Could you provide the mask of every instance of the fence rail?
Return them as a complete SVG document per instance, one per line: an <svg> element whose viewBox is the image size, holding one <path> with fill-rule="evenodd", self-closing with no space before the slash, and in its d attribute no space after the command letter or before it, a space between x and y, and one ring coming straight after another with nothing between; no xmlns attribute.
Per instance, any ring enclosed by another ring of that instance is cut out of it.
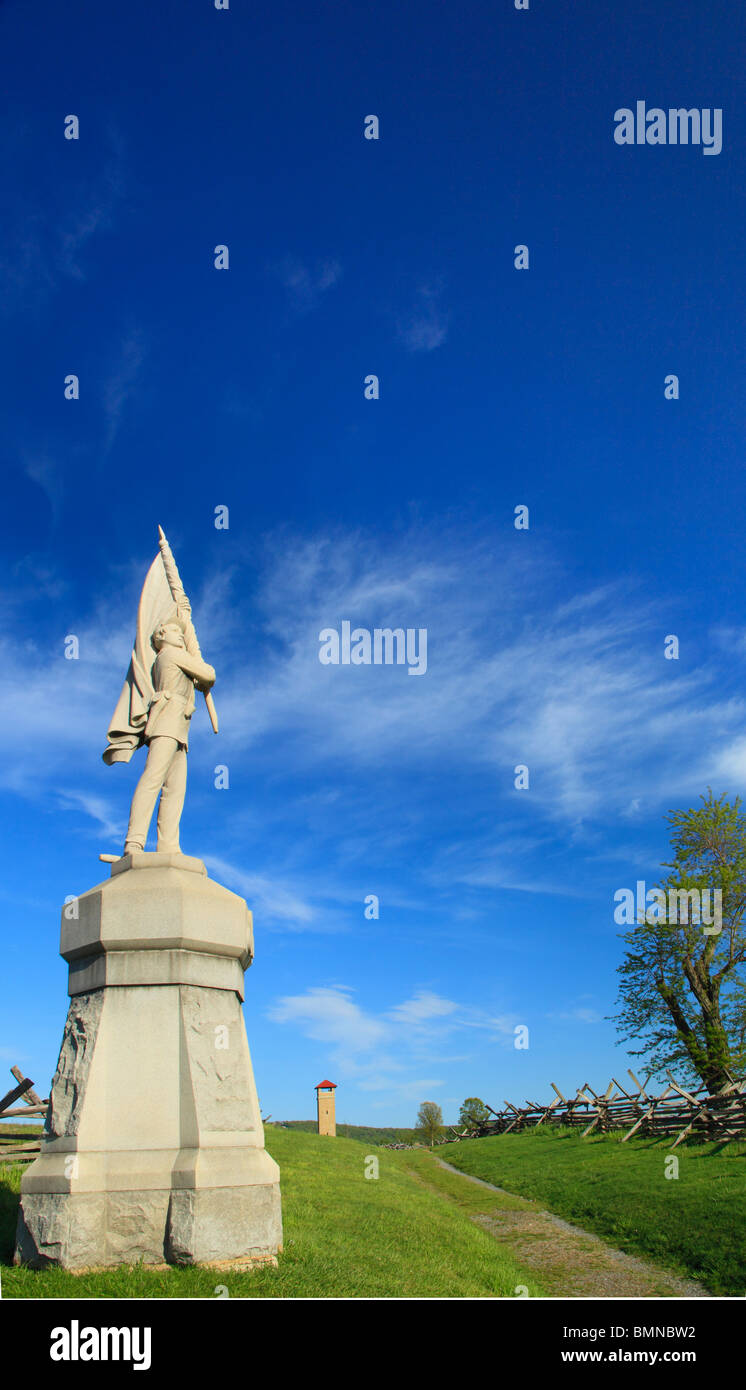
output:
<svg viewBox="0 0 746 1390"><path fill-rule="evenodd" d="M33 1082L24 1076L16 1065L9 1069L18 1084L0 1099L0 1123L18 1118L29 1119L42 1119L46 1117L49 1100L40 1098L33 1088ZM4 1132L4 1122L0 1124L0 1163L29 1161L34 1159L40 1151L41 1145L40 1137L31 1134L26 1142L23 1135L18 1133L18 1126L14 1126L14 1133ZM20 1100L24 1103L16 1107L15 1102Z"/></svg>
<svg viewBox="0 0 746 1390"><path fill-rule="evenodd" d="M668 1086L656 1096L629 1071L636 1090L626 1089L613 1077L605 1092L598 1095L586 1081L569 1100L552 1082L555 1098L547 1105L528 1100L522 1108L507 1101L499 1112L486 1105L492 1119L459 1130L451 1126L450 1141L499 1134L518 1133L544 1124L581 1128L583 1138L592 1132L603 1133L626 1129L622 1143L636 1134L657 1137L676 1135L672 1148L691 1136L727 1143L735 1139L746 1139L746 1086L743 1080L732 1080L714 1095L705 1089L692 1092L681 1086L668 1071Z"/></svg>

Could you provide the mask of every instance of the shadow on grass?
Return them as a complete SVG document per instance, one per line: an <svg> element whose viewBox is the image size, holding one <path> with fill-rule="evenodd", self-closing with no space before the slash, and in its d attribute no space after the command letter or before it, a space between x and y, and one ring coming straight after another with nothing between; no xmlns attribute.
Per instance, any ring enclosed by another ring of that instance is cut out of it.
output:
<svg viewBox="0 0 746 1390"><path fill-rule="evenodd" d="M0 1265L12 1266L18 1210L20 1199L19 1193L11 1189L3 1182L0 1186Z"/></svg>

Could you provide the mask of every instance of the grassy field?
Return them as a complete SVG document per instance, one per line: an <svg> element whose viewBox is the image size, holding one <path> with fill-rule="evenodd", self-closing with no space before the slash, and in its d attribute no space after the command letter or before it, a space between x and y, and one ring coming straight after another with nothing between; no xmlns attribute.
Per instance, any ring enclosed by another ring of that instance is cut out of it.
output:
<svg viewBox="0 0 746 1390"><path fill-rule="evenodd" d="M514 1193L538 1200L553 1212L605 1238L617 1248L652 1259L660 1264L701 1281L714 1294L746 1297L746 1144L732 1144L720 1152L714 1144L681 1146L675 1151L679 1161L679 1178L666 1180L664 1169L669 1149L658 1141L634 1138L623 1145L615 1135L581 1140L577 1132L539 1129L523 1134L491 1137L438 1147L438 1156L462 1170Z"/></svg>
<svg viewBox="0 0 746 1390"><path fill-rule="evenodd" d="M540 1283L548 1272L529 1273L506 1245L472 1222L474 1217L519 1211L526 1199L604 1237L611 1245L703 1282L711 1293L746 1296L746 1145L732 1146L719 1153L712 1144L678 1148L679 1178L665 1179L666 1145L637 1139L624 1145L614 1136L581 1140L576 1131L547 1130L464 1142L436 1149L390 1152L345 1137L331 1140L294 1128L266 1127L267 1146L281 1165L285 1240L279 1268L231 1274L203 1269L149 1270L141 1266L79 1276L56 1270L34 1272L10 1267L22 1166L0 1166L0 1255L3 1297L214 1297L220 1285L233 1297L513 1297L518 1286L526 1286L532 1296L556 1292L563 1282ZM503 1194L490 1192L438 1167L437 1157L506 1190ZM379 1179L365 1179L366 1157L374 1153L379 1165Z"/></svg>
<svg viewBox="0 0 746 1390"><path fill-rule="evenodd" d="M140 1266L78 1276L52 1269L37 1272L9 1267L13 1244L21 1166L4 1165L0 1170L0 1252L3 1297L215 1297L218 1285L226 1286L231 1297L513 1297L517 1286L526 1286L533 1297L544 1290L492 1237L469 1220L475 1208L485 1209L484 1192L435 1167L427 1153L378 1151L379 1179L365 1179L367 1146L350 1139L333 1139L267 1126L266 1145L281 1166L285 1244L278 1268L241 1274L195 1268L152 1271Z"/></svg>

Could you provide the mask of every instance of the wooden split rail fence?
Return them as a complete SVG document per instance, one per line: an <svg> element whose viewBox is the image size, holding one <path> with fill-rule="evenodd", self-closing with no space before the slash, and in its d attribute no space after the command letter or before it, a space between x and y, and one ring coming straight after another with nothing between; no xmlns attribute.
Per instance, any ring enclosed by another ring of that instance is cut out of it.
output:
<svg viewBox="0 0 746 1390"><path fill-rule="evenodd" d="M33 1082L24 1076L17 1066L10 1069L18 1084L0 1099L0 1122L21 1118L25 1120L32 1119L42 1120L46 1117L49 1100L40 1098L33 1088ZM4 1133L4 1122L0 1124L0 1163L29 1161L33 1160L40 1151L41 1145L40 1137L32 1133L26 1138L18 1125L13 1126L13 1132ZM17 1101L24 1102L19 1106L15 1106Z"/></svg>
<svg viewBox="0 0 746 1390"><path fill-rule="evenodd" d="M629 1073L636 1090L626 1090L614 1077L604 1093L598 1095L587 1082L568 1100L553 1082L555 1097L549 1105L528 1101L524 1107L518 1107L506 1101L504 1110L496 1111L487 1105L492 1119L475 1126L451 1131L452 1140L518 1132L544 1124L578 1127L584 1137L594 1131L601 1134L626 1128L622 1143L636 1134L657 1137L676 1136L672 1148L690 1136L727 1143L734 1139L746 1140L746 1086L743 1080L730 1082L714 1095L703 1089L693 1092L684 1088L667 1072L669 1084L659 1095L652 1095L630 1070Z"/></svg>

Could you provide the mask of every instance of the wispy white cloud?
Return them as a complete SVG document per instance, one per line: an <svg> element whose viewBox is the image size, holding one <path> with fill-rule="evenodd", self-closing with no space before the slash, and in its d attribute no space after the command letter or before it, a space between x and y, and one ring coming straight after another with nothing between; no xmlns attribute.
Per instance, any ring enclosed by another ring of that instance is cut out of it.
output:
<svg viewBox="0 0 746 1390"><path fill-rule="evenodd" d="M356 1056L383 1041L389 1035L385 1024L366 1013L350 997L350 992L341 987L311 987L302 995L283 997L269 1012L269 1018L278 1023L294 1022L310 1038L330 1044L340 1049L345 1057Z"/></svg>
<svg viewBox="0 0 746 1390"><path fill-rule="evenodd" d="M330 1063L341 1076L352 1079L365 1091L387 1090L403 1099L420 1098L428 1089L435 1090L445 1085L444 1079L426 1078L416 1075L424 1064L453 1064L467 1059L457 1054L449 1039L464 1029L480 1029L486 1041L502 1040L505 1045L513 1045L513 1022L455 1002L426 989L417 989L412 997L378 1015L361 1008L352 997L352 990L342 985L311 987L302 994L282 998L269 1010L268 1017L274 1022L293 1025L306 1037L330 1047Z"/></svg>
<svg viewBox="0 0 746 1390"><path fill-rule="evenodd" d="M112 448L119 430L125 405L135 389L147 351L145 336L142 330L131 328L120 343L115 363L103 384L103 408L105 424L104 453L108 453Z"/></svg>
<svg viewBox="0 0 746 1390"><path fill-rule="evenodd" d="M431 352L443 344L447 338L449 318L440 301L441 291L439 287L424 285L419 288L414 305L407 314L400 316L398 324L398 336L410 352Z"/></svg>
<svg viewBox="0 0 746 1390"><path fill-rule="evenodd" d="M205 854L204 859L207 868L219 876L220 880L237 890L249 903L253 911L262 918L264 924L280 924L291 930L300 931L313 927L318 930L324 926L318 921L319 911L277 876L270 878L244 871L223 858Z"/></svg>
<svg viewBox="0 0 746 1390"><path fill-rule="evenodd" d="M123 839L125 824L121 806L115 809L106 798L71 789L58 794L57 803L61 810L81 811L103 832L104 836L116 843Z"/></svg>
<svg viewBox="0 0 746 1390"><path fill-rule="evenodd" d="M595 1010L587 1007L578 1006L567 1010L548 1014L547 1017L564 1021L575 1022L586 1024L596 1024L603 1021L603 1016Z"/></svg>
<svg viewBox="0 0 746 1390"><path fill-rule="evenodd" d="M392 1100L421 1102L425 1099L430 1099L445 1085L444 1078L422 1077L405 1080L387 1075L376 1075L360 1081L359 1087L362 1092L386 1092L387 1100L373 1104L373 1108L389 1108Z"/></svg>
<svg viewBox="0 0 746 1390"><path fill-rule="evenodd" d="M392 1009L388 1016L393 1022L419 1026L436 1018L446 1017L454 1013L458 1007L456 1003L435 994L430 991L420 990L410 999Z"/></svg>
<svg viewBox="0 0 746 1390"><path fill-rule="evenodd" d="M309 264L292 255L288 255L274 267L274 272L286 291L288 302L295 311L302 314L306 313L317 307L325 293L339 282L342 272L340 263L332 258Z"/></svg>
<svg viewBox="0 0 746 1390"><path fill-rule="evenodd" d="M125 194L123 146L120 136L113 131L108 133L111 151L97 176L82 183L65 184L69 206L61 209L48 199L41 205L35 205L27 199L18 199L7 213L4 242L6 250L0 257L0 267L5 287L3 305L5 312L36 308L65 281L71 279L82 281L88 278L84 255L93 238L111 228Z"/></svg>
<svg viewBox="0 0 746 1390"><path fill-rule="evenodd" d="M418 881L476 891L501 888L583 897L585 887L546 852L558 830L591 846L599 825L636 823L679 795L696 795L708 784L730 791L746 774L746 700L727 691L735 658L703 646L702 664L676 667L661 656L666 616L624 584L573 594L560 564L537 539L529 550L468 535L414 528L394 539L374 540L359 532L300 538L285 531L251 554L251 612L246 613L247 572L237 556L231 569L219 570L195 599L195 615L206 656L216 664L223 758L286 787L316 842L322 830L348 864L344 874L315 850L313 876L303 863L270 873L260 864L247 890L279 922L305 930L329 930L324 903L380 890L367 876L374 845L391 857L427 845L436 816L438 855L417 852ZM41 800L73 786L85 797L106 796L98 779L104 735L129 659L137 595L145 567L143 563L101 585L93 612L76 619L54 574L43 579L60 621L51 645L20 620L11 587L2 627L6 653L0 717L13 734L0 770L0 784ZM329 667L318 662L319 631L346 618L359 625L428 628L428 671L413 680L403 667ZM465 826L431 789L469 778L471 805L490 787L490 815ZM372 818L344 789L371 778L397 814ZM99 803L79 801L97 835L109 818ZM80 638L80 661L64 661L63 637L72 630ZM133 783L119 768L104 773L125 801ZM514 767L523 762L530 768L530 791L514 790ZM417 899L411 879L399 899ZM226 865L238 860L233 848L221 855Z"/></svg>
<svg viewBox="0 0 746 1390"><path fill-rule="evenodd" d="M532 808L570 825L598 815L617 817L635 801L647 812L662 794L706 784L707 777L726 770L723 750L744 724L746 701L722 695L713 661L672 671L662 654L663 614L622 585L583 594L575 605L553 596L564 582L555 562L537 546L533 561L488 547L410 533L399 545L375 546L358 534L292 544L284 536L266 568L258 595L266 646L261 678L248 683L237 671L220 698L237 739L248 744L286 738L303 768L332 756L350 768L383 765L412 771L430 766L490 769L504 795L530 797ZM318 660L318 633L346 618L362 626L427 627L428 672L412 680L401 667L323 667ZM514 767L528 764L531 780L528 794L513 791ZM650 640L660 631L660 658L648 658ZM729 770L738 773L741 754L735 744ZM513 865L513 880L520 887L520 870Z"/></svg>
<svg viewBox="0 0 746 1390"><path fill-rule="evenodd" d="M84 280L87 275L81 261L81 256L90 240L99 232L111 228L114 211L123 197L123 183L120 166L112 163L106 166L97 186L91 189L83 207L63 220L59 233L59 239L56 254L56 263L63 274L75 279Z"/></svg>
<svg viewBox="0 0 746 1390"><path fill-rule="evenodd" d="M53 523L56 524L60 516L65 490L65 482L62 468L58 466L45 449L27 453L23 465L25 473L42 490L49 504Z"/></svg>

